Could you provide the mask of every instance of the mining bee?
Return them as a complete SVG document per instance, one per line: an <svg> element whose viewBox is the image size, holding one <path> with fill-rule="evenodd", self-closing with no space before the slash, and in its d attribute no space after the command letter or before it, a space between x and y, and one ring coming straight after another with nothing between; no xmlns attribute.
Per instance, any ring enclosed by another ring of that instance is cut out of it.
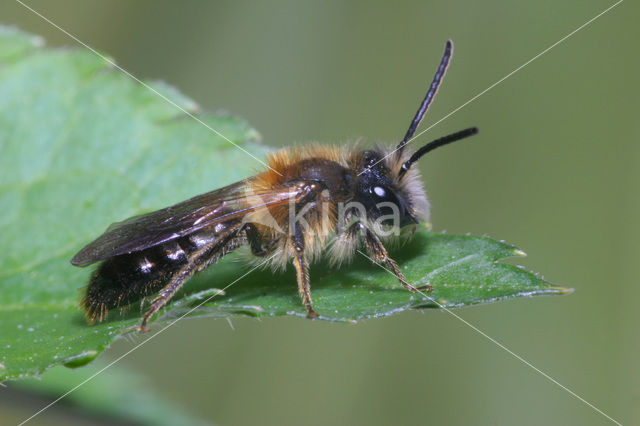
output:
<svg viewBox="0 0 640 426"><path fill-rule="evenodd" d="M193 275L243 245L248 245L252 254L275 268L284 268L291 260L295 269L299 293L310 318L315 317L310 288L309 264L325 252L335 265L351 258L362 244L371 257L394 273L401 284L410 291L431 290L430 286L415 288L408 283L394 260L390 258L382 242L408 235L419 221L428 221L429 206L418 170L413 166L423 155L436 148L476 134L478 130L473 127L439 138L410 153L406 147L426 113L443 79L453 54L453 43L449 40L432 82L402 141L395 148L358 150L322 145L283 149L268 156L268 169L252 177L163 209L113 224L100 237L83 248L70 262L80 267L101 261L91 278L81 303L89 323L103 321L111 308L124 307L156 293L142 320L140 330L145 332L147 323Z"/></svg>

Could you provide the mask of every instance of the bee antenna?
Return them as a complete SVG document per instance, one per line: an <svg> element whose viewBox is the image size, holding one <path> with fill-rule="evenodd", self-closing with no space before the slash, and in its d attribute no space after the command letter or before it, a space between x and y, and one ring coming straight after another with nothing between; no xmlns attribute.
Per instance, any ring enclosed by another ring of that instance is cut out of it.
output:
<svg viewBox="0 0 640 426"><path fill-rule="evenodd" d="M402 166L399 175L400 179L409 170L413 163L417 162L425 154L437 148L448 144L477 134L480 130L476 127L472 127L453 133L432 141L418 149Z"/></svg>
<svg viewBox="0 0 640 426"><path fill-rule="evenodd" d="M398 157L400 157L405 146L412 137L424 117L440 86L445 75L453 54L453 44L452 40L447 40L442 58L434 77L424 98L411 123L403 139L397 147L396 151Z"/></svg>

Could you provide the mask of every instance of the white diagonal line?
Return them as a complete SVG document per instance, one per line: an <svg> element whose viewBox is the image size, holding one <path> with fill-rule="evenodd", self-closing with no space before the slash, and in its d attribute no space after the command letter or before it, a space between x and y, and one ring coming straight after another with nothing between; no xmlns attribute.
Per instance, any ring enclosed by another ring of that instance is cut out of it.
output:
<svg viewBox="0 0 640 426"><path fill-rule="evenodd" d="M21 1L15 0L20 4L71 38L91 51L105 61L159 96L216 134L232 144L262 164L279 174L265 163L238 145L191 113L136 77L132 74L47 18ZM26 423L116 363L161 333L210 300L265 263L266 261L259 264L218 292L212 295L147 339L113 361L22 422L20 426ZM420 290L416 290L447 312L537 372L617 425L622 425L620 423L560 383L502 344L439 303ZM457 108L409 140L407 144L411 142L418 137L481 96L573 35L624 1L620 0L614 4L550 46ZM372 261L370 257L358 250L360 254ZM389 270L382 265L378 265L392 274ZM391 155L394 151L386 156Z"/></svg>
<svg viewBox="0 0 640 426"><path fill-rule="evenodd" d="M18 426L21 426L28 422L82 386L131 353L139 348L166 330L201 306L217 296L224 293L224 291L240 280L269 261L265 260L257 265L222 289L207 298L178 318L170 323L160 330L125 353L117 358L95 373L38 411L28 418L21 422Z"/></svg>
<svg viewBox="0 0 640 426"><path fill-rule="evenodd" d="M178 104L167 97L117 64L109 58L103 55L96 50L50 20L20 0L15 0L20 4L62 32L95 54L110 65L117 69L140 84L160 97L217 135L225 140L277 174L281 176L280 173L239 145L235 143L227 137Z"/></svg>
<svg viewBox="0 0 640 426"><path fill-rule="evenodd" d="M405 146L446 119L471 103L513 75L546 53L596 20L623 2L625 0L620 0L609 7L577 28L530 59L500 79L462 104L416 135L406 142ZM369 167L369 168L374 166L396 152L398 147ZM360 173L361 175L364 171Z"/></svg>
<svg viewBox="0 0 640 426"><path fill-rule="evenodd" d="M453 316L478 333L520 361L579 400L617 425L622 426L622 424L614 419L570 389L563 385L555 379L532 364L521 356L517 354L495 339L488 335L477 327L467 321L419 289L408 283L407 283L414 291L418 292L438 306L440 308ZM385 270L395 277L395 274L383 265L377 262L360 250L357 250L360 254Z"/></svg>

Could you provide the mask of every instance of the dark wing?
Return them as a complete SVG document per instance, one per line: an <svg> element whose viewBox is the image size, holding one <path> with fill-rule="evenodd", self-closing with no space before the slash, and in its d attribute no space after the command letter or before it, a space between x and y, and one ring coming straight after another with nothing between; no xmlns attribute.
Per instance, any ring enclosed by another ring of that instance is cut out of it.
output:
<svg viewBox="0 0 640 426"><path fill-rule="evenodd" d="M304 187L284 187L257 193L248 193L245 180L223 188L199 195L183 202L154 212L133 217L113 224L98 238L79 251L70 262L74 265L83 266L118 255L140 251L189 234L206 227L242 217L251 212L293 202L304 195Z"/></svg>

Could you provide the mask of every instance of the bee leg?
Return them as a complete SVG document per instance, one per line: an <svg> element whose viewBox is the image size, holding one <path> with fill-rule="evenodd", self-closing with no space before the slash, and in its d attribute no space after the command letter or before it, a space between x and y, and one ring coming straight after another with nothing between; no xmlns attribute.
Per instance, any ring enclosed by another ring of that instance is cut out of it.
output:
<svg viewBox="0 0 640 426"><path fill-rule="evenodd" d="M196 271L198 266L191 259L190 262L174 274L171 280L158 294L152 301L150 308L146 311L139 329L142 332L148 332L146 325L149 319L163 307L164 307L173 296L182 286Z"/></svg>
<svg viewBox="0 0 640 426"><path fill-rule="evenodd" d="M315 318L319 315L313 310L310 289L309 264L304 252L305 247L303 231L298 222L296 223L294 233L292 238L292 242L295 253L293 263L295 267L299 293L304 303L308 313L308 318Z"/></svg>
<svg viewBox="0 0 640 426"><path fill-rule="evenodd" d="M408 283L408 282L400 270L397 264L388 254L386 249L376 234L360 222L356 222L350 227L358 230L363 235L365 244L369 253L376 262L384 264L396 277L401 284L408 290L412 292L425 291L431 291L432 287L427 285L416 287Z"/></svg>
<svg viewBox="0 0 640 426"><path fill-rule="evenodd" d="M244 225L244 229L252 254L259 257L263 257L268 253L267 249L263 245L262 237L253 223L247 223Z"/></svg>
<svg viewBox="0 0 640 426"><path fill-rule="evenodd" d="M189 256L188 263L175 273L169 282L158 294L152 301L150 308L146 311L139 329L142 333L148 331L146 325L149 319L163 307L168 303L168 302L182 286L194 273L203 269L209 264L223 256L226 252L233 250L233 240L237 234L237 230L229 234L222 242L218 241L202 247Z"/></svg>

